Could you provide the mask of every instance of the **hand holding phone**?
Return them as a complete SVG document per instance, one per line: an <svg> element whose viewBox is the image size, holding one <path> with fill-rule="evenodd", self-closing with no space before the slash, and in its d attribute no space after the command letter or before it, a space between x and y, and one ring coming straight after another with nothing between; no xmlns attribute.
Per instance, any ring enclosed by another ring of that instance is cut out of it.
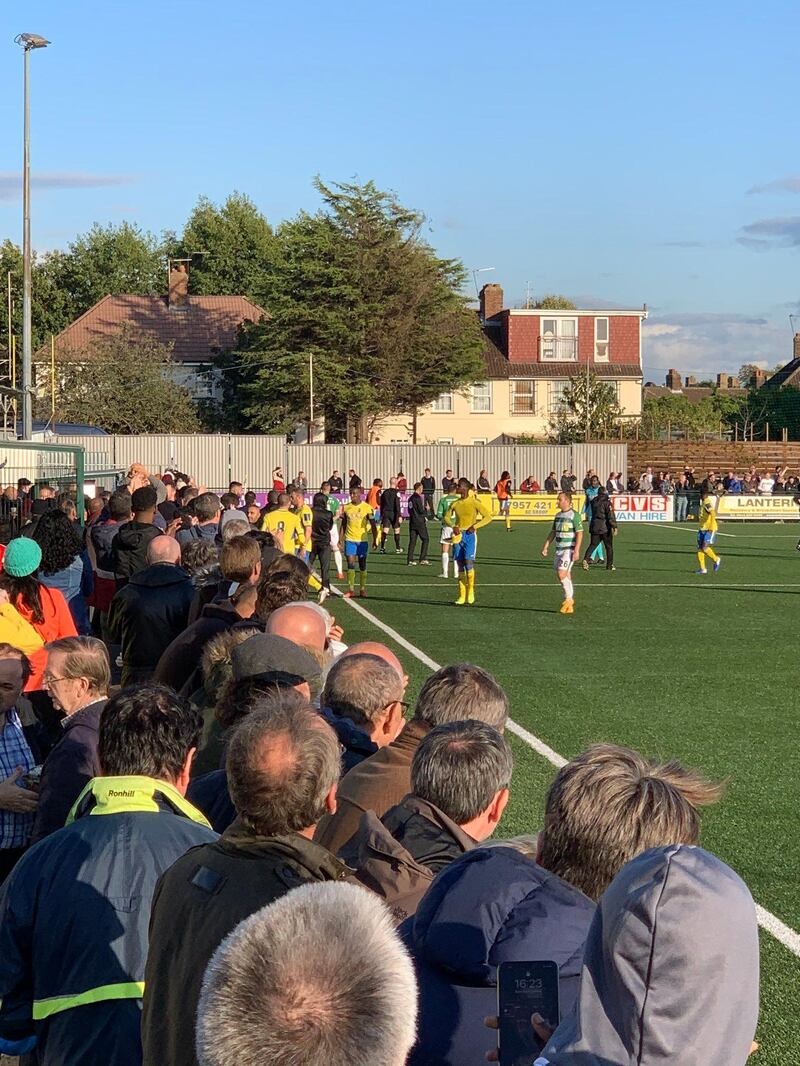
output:
<svg viewBox="0 0 800 1066"><path fill-rule="evenodd" d="M501 963L498 969L499 1061L502 1066L530 1066L545 1043L533 1028L531 1018L533 1014L539 1015L547 1027L555 1029L559 1022L558 965L553 961L541 961Z"/></svg>

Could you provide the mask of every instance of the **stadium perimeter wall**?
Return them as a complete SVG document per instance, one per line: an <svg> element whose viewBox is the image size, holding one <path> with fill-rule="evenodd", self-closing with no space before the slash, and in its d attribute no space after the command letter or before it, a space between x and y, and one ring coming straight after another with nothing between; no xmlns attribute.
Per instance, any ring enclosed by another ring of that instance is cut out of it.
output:
<svg viewBox="0 0 800 1066"><path fill-rule="evenodd" d="M681 473L685 466L693 467L696 472L706 472L712 469L716 472L732 470L741 473L754 464L759 471L773 469L776 465L787 466L792 474L800 472L800 441L774 442L752 442L706 441L698 442L630 441L628 445L628 476L638 477L648 464L655 469L668 470L674 475Z"/></svg>
<svg viewBox="0 0 800 1066"><path fill-rule="evenodd" d="M316 487L337 468L345 479L349 469L355 469L366 484L376 477L387 479L403 470L411 485L424 471L429 466L439 488L446 469L474 481L485 468L493 485L503 470L509 470L516 486L529 475L542 483L552 470L559 476L564 469L572 469L581 481L586 471L593 468L604 481L611 471L626 471L628 444L618 442L568 446L544 445L459 446L423 445L290 445L282 436L174 434L153 434L138 436L54 436L53 442L85 447L87 468L126 469L134 462L140 462L156 474L171 466L195 476L211 489L223 490L234 477L257 491L272 488L272 470L279 465L289 480L303 470L310 486Z"/></svg>

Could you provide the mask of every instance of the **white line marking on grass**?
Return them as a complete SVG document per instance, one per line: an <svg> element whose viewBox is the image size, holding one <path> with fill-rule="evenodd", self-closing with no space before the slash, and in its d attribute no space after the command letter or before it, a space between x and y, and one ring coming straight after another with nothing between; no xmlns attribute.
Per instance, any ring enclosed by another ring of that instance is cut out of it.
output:
<svg viewBox="0 0 800 1066"><path fill-rule="evenodd" d="M663 523L654 523L660 528L673 530L690 533L695 536L698 530L687 525ZM737 534L727 533L717 529L717 535L726 537L735 538L741 535Z"/></svg>
<svg viewBox="0 0 800 1066"><path fill-rule="evenodd" d="M612 580L607 583L593 584L582 581L575 582L582 589L644 588L652 589L665 588L724 588L735 589L750 588L754 589L767 588L800 588L800 583L763 583L743 582L724 583L712 579L711 583L696 581L679 583L655 582L620 582ZM557 591L557 586L553 581L545 582L491 582L481 581L477 587L482 588L496 587L501 588L534 588L545 587ZM393 588L413 589L418 588L448 588L436 582L382 582L374 586L378 590ZM359 607L351 601L351 606Z"/></svg>
<svg viewBox="0 0 800 1066"><path fill-rule="evenodd" d="M392 627L382 621L356 601L349 598L345 600L349 607L369 621L431 670L440 670L440 665L404 637ZM756 903L757 923L800 959L800 935L770 912ZM558 769L563 767L568 761L543 741L509 718L507 724L507 729ZM339 590L335 588L334 593L344 598Z"/></svg>

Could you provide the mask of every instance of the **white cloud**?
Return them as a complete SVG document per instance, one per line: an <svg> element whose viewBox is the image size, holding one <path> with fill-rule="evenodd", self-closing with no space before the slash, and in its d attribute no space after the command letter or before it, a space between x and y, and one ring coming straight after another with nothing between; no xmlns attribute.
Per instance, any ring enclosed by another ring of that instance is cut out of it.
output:
<svg viewBox="0 0 800 1066"><path fill-rule="evenodd" d="M754 185L747 191L748 195L778 192L800 193L800 176L796 175L792 175L771 181L767 183Z"/></svg>
<svg viewBox="0 0 800 1066"><path fill-rule="evenodd" d="M792 345L790 333L785 324L777 324L761 317L732 314L701 313L672 316L666 315L643 323L643 360L647 378L662 380L667 369L674 368L685 374L692 373L698 376L713 376L720 372L735 373L743 363L753 363L771 368L791 359Z"/></svg>
<svg viewBox="0 0 800 1066"><path fill-rule="evenodd" d="M89 189L126 185L136 181L132 176L120 175L98 175L79 172L43 172L31 174L31 187L41 189ZM22 198L22 172L0 171L0 201L12 201Z"/></svg>

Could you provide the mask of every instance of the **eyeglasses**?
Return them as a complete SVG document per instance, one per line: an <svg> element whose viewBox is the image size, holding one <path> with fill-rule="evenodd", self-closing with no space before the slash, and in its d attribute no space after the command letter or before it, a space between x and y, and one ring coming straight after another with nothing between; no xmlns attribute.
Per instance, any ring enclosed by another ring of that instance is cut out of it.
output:
<svg viewBox="0 0 800 1066"><path fill-rule="evenodd" d="M50 675L45 674L42 678L43 685L48 686L52 685L59 682L69 680L74 680L73 678L59 677L54 677Z"/></svg>

